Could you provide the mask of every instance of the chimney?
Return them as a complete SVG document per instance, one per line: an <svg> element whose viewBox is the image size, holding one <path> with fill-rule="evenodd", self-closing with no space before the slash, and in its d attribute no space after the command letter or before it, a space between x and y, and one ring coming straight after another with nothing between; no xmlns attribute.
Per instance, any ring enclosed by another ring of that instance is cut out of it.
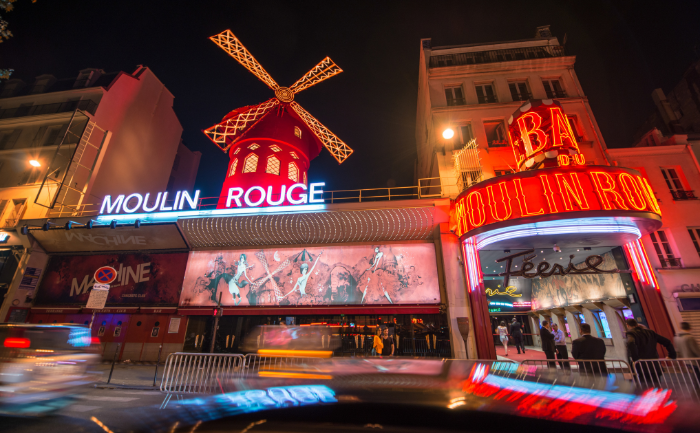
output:
<svg viewBox="0 0 700 433"><path fill-rule="evenodd" d="M684 133L683 129L676 114L672 108L670 103L667 99L662 89L658 88L652 92L652 98L663 121L671 133L673 134Z"/></svg>
<svg viewBox="0 0 700 433"><path fill-rule="evenodd" d="M537 27L535 37L537 39L548 39L553 37L550 29L550 25L544 25L546 26L541 26Z"/></svg>

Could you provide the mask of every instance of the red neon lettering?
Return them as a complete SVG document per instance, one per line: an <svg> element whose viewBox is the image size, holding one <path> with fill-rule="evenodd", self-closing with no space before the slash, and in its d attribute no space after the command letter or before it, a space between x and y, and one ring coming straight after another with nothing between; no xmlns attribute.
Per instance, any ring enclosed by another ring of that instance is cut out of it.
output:
<svg viewBox="0 0 700 433"><path fill-rule="evenodd" d="M588 210L589 207L577 173L570 173L571 184L569 183L563 174L557 173L555 176L559 188L559 192L562 197L565 209L567 211L573 210L572 203L572 197L581 211L582 210Z"/></svg>
<svg viewBox="0 0 700 433"><path fill-rule="evenodd" d="M661 210L657 201L653 190L647 181L647 180L640 176L636 176L638 182L646 200L650 207L652 211L660 215L661 215Z"/></svg>
<svg viewBox="0 0 700 433"><path fill-rule="evenodd" d="M456 203L455 212L456 210L457 227L457 231L456 229L457 236L461 236L463 234L467 231L466 220L467 216L465 210L465 200L461 200Z"/></svg>
<svg viewBox="0 0 700 433"><path fill-rule="evenodd" d="M628 209L621 195L615 190L616 186L614 178L609 174L605 172L590 172L589 174L596 188L596 192L597 192L602 205L605 210L612 210L612 205L608 198L608 194L612 194L612 198L617 205L619 209L628 210Z"/></svg>
<svg viewBox="0 0 700 433"><path fill-rule="evenodd" d="M518 141L514 139L511 133L510 129L508 129L508 133L516 162L519 168L525 158L525 156L520 154L518 147Z"/></svg>
<svg viewBox="0 0 700 433"><path fill-rule="evenodd" d="M573 158L576 164L579 165L584 165L585 163L585 156L582 154L581 153L573 155Z"/></svg>
<svg viewBox="0 0 700 433"><path fill-rule="evenodd" d="M578 150L578 146L572 129L568 121L568 118L564 115L559 107L550 108L552 127L553 146L562 146L567 139L570 145Z"/></svg>
<svg viewBox="0 0 700 433"><path fill-rule="evenodd" d="M551 213L557 213L558 211L556 204L554 201L553 193L549 181L549 177L546 175L541 175L537 177L539 177L542 183L544 190L544 194L547 200L549 207Z"/></svg>
<svg viewBox="0 0 700 433"><path fill-rule="evenodd" d="M526 113L517 119L520 130L521 138L523 141L526 153L528 157L544 148L547 142L547 135L540 128L543 119L537 113L531 112L530 113ZM526 124L526 119L530 118L533 126L529 130ZM529 135L534 135L538 146L535 148Z"/></svg>
<svg viewBox="0 0 700 433"><path fill-rule="evenodd" d="M558 155L557 158L559 166L568 166L570 163L570 159L568 155Z"/></svg>
<svg viewBox="0 0 700 433"><path fill-rule="evenodd" d="M473 191L468 195L466 199L469 222L472 228L481 227L479 226L483 225L486 219L486 215L484 209L484 205L482 197L479 191ZM473 198L476 197L477 201L476 207L473 203ZM479 219L475 221L475 213L478 212L478 217Z"/></svg>
<svg viewBox="0 0 700 433"><path fill-rule="evenodd" d="M631 206L637 210L642 210L646 209L647 205L643 195L634 179L631 174L625 173L621 173L618 178L620 184Z"/></svg>
<svg viewBox="0 0 700 433"><path fill-rule="evenodd" d="M503 221L509 219L512 215L512 209L510 203L511 198L508 195L506 186L506 182L500 182L499 184L501 195L501 201L505 210L506 214L503 218L498 216L497 204L494 198L493 185L486 186L489 203L490 210L492 218L498 221Z"/></svg>
<svg viewBox="0 0 700 433"><path fill-rule="evenodd" d="M518 200L521 212L521 217L540 215L544 214L544 209L540 207L540 210L531 213L528 209L526 200L525 195L523 191L521 183L521 179L514 179L514 181L516 192L516 197Z"/></svg>

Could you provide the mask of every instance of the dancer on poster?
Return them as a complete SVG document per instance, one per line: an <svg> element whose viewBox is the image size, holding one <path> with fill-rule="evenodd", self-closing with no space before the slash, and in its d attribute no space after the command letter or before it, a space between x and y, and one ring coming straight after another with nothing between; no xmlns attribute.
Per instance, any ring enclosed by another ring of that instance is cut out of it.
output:
<svg viewBox="0 0 700 433"><path fill-rule="evenodd" d="M372 261L370 261L371 266L367 270L367 271L372 270L372 273L376 272L375 271L378 267L380 261L384 255L384 253L379 251L379 247L375 247L374 251L375 255Z"/></svg>
<svg viewBox="0 0 700 433"><path fill-rule="evenodd" d="M322 250L318 255L311 270L308 269L308 264L305 263L301 265L300 270L302 275L297 279L297 281L292 289L285 297L294 292L298 287L301 296L306 296L306 285L311 274L316 266L321 255L323 252Z"/></svg>
<svg viewBox="0 0 700 433"><path fill-rule="evenodd" d="M247 269L251 269L254 265L248 266L246 254L241 254L238 262L237 263L237 270L235 276L229 280L229 291L234 301L234 305L239 305L241 301L240 289L245 287L247 285L252 283L249 278L247 274ZM243 275L249 281L238 282Z"/></svg>

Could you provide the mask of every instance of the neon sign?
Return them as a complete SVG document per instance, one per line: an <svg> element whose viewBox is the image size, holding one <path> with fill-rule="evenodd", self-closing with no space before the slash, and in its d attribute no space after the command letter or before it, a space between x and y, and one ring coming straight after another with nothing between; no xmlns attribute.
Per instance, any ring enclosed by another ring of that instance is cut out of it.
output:
<svg viewBox="0 0 700 433"><path fill-rule="evenodd" d="M512 297L522 297L522 294L516 294L517 288L514 286L507 286L502 293L499 289L496 289L486 288L485 292L489 296L504 295Z"/></svg>
<svg viewBox="0 0 700 433"><path fill-rule="evenodd" d="M266 204L270 206L278 206L285 202L285 200L293 205L323 203L323 192L322 188L326 184L322 182L320 183L311 183L308 188L304 183L297 183L292 185L287 189L286 185L281 185L278 193L274 193L272 185L266 189L260 186L253 186L244 191L243 188L237 187L229 188L226 203L226 208L230 208L235 203L237 207L243 207L241 200L249 207L256 207ZM308 194L300 191L308 191ZM322 198L316 198L318 194Z"/></svg>
<svg viewBox="0 0 700 433"><path fill-rule="evenodd" d="M457 223L455 232L459 237L471 230L491 224L536 216L586 211L600 213L600 211L615 211L616 216L621 212L649 212L662 215L650 184L637 172L628 168L603 166L567 166L528 171L492 178L474 185L459 195L455 201L455 214Z"/></svg>
<svg viewBox="0 0 700 433"><path fill-rule="evenodd" d="M138 193L133 193L127 196L123 194L119 195L113 200L111 195L106 195L103 200L99 214L135 213L140 210L143 213L160 212L182 210L187 204L191 210L196 210L199 199L200 190L196 190L193 197L186 191L177 191L173 204L168 206L168 192L158 192L151 206L150 203L152 194L148 193L144 196Z"/></svg>

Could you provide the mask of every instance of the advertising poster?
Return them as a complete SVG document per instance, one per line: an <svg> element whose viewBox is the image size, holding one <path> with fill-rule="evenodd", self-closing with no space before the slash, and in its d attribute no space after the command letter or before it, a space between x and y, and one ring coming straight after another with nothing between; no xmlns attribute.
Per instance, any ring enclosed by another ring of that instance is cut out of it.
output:
<svg viewBox="0 0 700 433"><path fill-rule="evenodd" d="M177 305L187 260L187 253L171 253L169 254L116 254L85 256L53 256L49 262L37 294L36 305L85 305L94 284L94 273L100 266L111 266L118 271L117 279L110 284L107 305L117 305L122 306L131 304L146 305Z"/></svg>
<svg viewBox="0 0 700 433"><path fill-rule="evenodd" d="M221 293L223 306L321 305L438 304L440 299L434 244L415 244L350 246L213 251L194 251L190 253L180 301L180 306L214 306Z"/></svg>
<svg viewBox="0 0 700 433"><path fill-rule="evenodd" d="M552 276L545 278L536 278L532 280L532 309L535 310L581 304L585 302L627 296L620 274L614 273L606 274ZM605 270L617 269L616 263L613 254L609 252L602 255L603 261L599 268ZM579 268L585 266L585 262L575 266Z"/></svg>
<svg viewBox="0 0 700 433"><path fill-rule="evenodd" d="M503 287L503 278L493 277L484 279L485 292L487 296L489 312L498 312L527 311L531 310L531 302L532 280L520 277L511 277L507 287Z"/></svg>

